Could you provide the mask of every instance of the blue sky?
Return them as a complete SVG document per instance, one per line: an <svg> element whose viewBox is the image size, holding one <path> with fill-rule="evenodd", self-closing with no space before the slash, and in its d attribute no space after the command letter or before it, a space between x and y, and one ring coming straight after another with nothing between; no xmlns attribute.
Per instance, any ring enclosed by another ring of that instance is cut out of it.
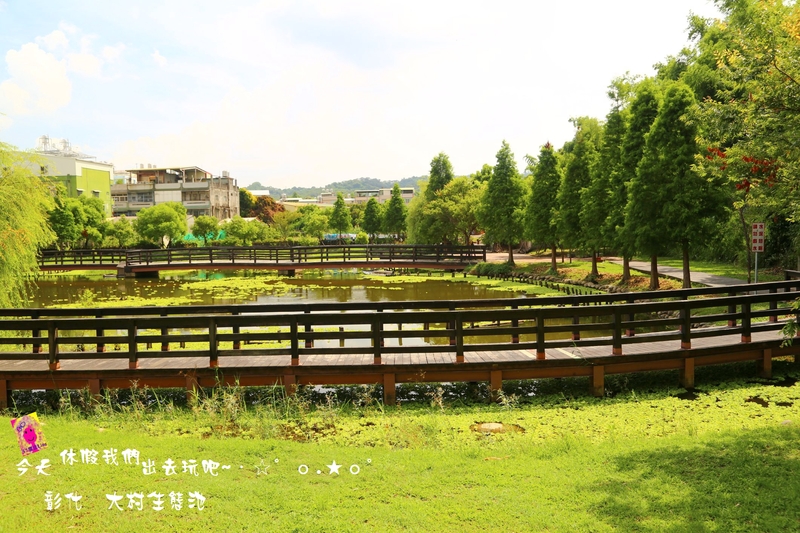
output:
<svg viewBox="0 0 800 533"><path fill-rule="evenodd" d="M574 134L568 118L585 115L602 118L610 108L605 89L612 79L626 73L652 75L652 65L686 46L687 15L718 16L713 4L705 0L651 0L493 1L329 1L325 2L164 0L139 2L0 0L0 140L24 148L33 148L39 135L68 139L83 151L125 169L141 163L199 166L215 174L227 169L243 186L255 181L278 187L309 186L365 176L389 180L428 173L431 159L442 150L449 155L457 174L468 174L493 161L503 139L508 140L521 168L525 153L536 154L545 141L560 145Z"/></svg>

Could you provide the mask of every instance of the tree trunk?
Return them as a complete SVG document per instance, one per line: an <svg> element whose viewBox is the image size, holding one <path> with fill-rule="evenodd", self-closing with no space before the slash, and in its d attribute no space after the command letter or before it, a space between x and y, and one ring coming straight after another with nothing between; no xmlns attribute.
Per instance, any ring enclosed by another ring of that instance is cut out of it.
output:
<svg viewBox="0 0 800 533"><path fill-rule="evenodd" d="M651 255L650 282L649 290L658 290L659 288L658 268L657 259L657 255Z"/></svg>
<svg viewBox="0 0 800 533"><path fill-rule="evenodd" d="M554 274L557 272L557 246L553 244L552 248L551 259L551 269Z"/></svg>
<svg viewBox="0 0 800 533"><path fill-rule="evenodd" d="M508 264L512 266L514 266L515 265L513 255L513 247L510 243L508 246L508 254L509 252L508 259Z"/></svg>
<svg viewBox="0 0 800 533"><path fill-rule="evenodd" d="M682 288L691 288L691 275L690 271L689 248L689 244L687 239L683 239L682 243L683 275L683 281Z"/></svg>
<svg viewBox="0 0 800 533"><path fill-rule="evenodd" d="M597 251L593 251L592 254L592 260L591 275L593 279L595 279L599 277L597 258L598 254Z"/></svg>
<svg viewBox="0 0 800 533"><path fill-rule="evenodd" d="M630 262L630 258L623 255L623 266L622 283L627 283L631 280Z"/></svg>

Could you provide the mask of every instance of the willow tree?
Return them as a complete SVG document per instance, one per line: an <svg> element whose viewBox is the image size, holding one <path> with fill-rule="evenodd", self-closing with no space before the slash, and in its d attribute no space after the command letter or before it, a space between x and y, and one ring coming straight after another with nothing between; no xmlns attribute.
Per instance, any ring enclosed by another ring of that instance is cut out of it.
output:
<svg viewBox="0 0 800 533"><path fill-rule="evenodd" d="M53 242L55 237L48 224L48 210L52 203L50 191L44 180L30 169L39 168L39 164L31 154L19 152L12 146L0 142L0 283L4 287L0 294L0 307L9 307L23 304L28 296L27 285L28 279L38 274L38 255L39 249Z"/></svg>

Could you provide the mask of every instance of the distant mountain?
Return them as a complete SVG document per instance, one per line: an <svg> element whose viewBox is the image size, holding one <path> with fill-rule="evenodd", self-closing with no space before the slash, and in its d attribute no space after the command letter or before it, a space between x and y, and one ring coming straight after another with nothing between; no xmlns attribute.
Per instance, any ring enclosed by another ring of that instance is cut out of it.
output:
<svg viewBox="0 0 800 533"><path fill-rule="evenodd" d="M400 187L414 187L416 191L419 191L418 181L423 177L416 176L394 181L390 180L382 180L366 177L331 183L323 187L296 187L283 189L275 187L261 185L258 181L246 187L250 191L261 190L269 190L272 197L278 199L283 193L289 197L299 197L304 198L315 197L323 192L328 191L336 193L342 193L344 196L351 195L358 190L388 188L392 188L395 183L398 183Z"/></svg>

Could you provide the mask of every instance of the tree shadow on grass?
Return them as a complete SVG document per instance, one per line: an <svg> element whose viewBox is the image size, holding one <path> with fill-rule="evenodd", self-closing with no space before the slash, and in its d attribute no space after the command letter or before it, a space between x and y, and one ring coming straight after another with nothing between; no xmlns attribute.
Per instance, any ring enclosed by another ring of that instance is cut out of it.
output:
<svg viewBox="0 0 800 533"><path fill-rule="evenodd" d="M766 532L777 531L800 531L800 426L787 425L764 430L733 432L720 435L698 437L695 441L683 441L677 445L661 445L651 450L632 452L610 458L614 474L596 488L600 496L595 512L602 521L623 531L671 532L740 531Z"/></svg>

